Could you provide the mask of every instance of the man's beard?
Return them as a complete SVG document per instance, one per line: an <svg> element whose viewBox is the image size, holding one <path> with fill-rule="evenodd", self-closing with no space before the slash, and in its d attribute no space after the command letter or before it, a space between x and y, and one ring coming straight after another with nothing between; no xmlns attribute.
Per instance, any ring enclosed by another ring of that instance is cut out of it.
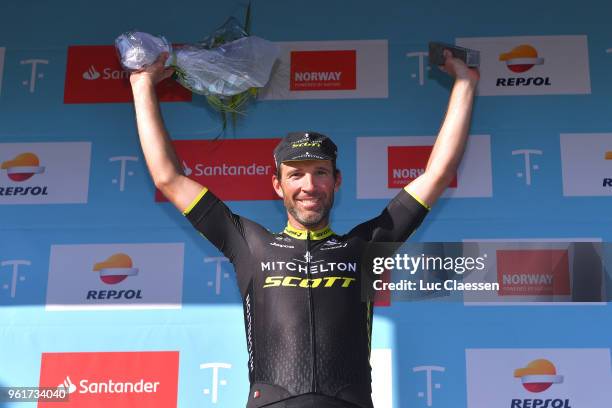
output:
<svg viewBox="0 0 612 408"><path fill-rule="evenodd" d="M329 202L322 200L321 208L317 211L308 211L308 214L302 214L306 211L299 211L296 207L295 202L285 200L285 206L288 212L301 224L305 227L312 227L318 225L320 222L328 217L334 201L334 195L332 194L330 198Z"/></svg>

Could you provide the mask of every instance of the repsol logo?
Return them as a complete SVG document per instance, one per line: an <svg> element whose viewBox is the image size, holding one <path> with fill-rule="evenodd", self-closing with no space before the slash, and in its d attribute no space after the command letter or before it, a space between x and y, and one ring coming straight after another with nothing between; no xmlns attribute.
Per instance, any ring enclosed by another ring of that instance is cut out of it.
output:
<svg viewBox="0 0 612 408"><path fill-rule="evenodd" d="M289 287L312 288L316 288L321 287L325 288L338 287L347 288L351 286L357 278L335 276L319 278L312 278L312 279L293 276L270 276L266 278L263 288L276 287Z"/></svg>
<svg viewBox="0 0 612 408"><path fill-rule="evenodd" d="M88 300L93 299L101 300L104 299L142 299L141 290L102 290L98 291L92 290L88 291L86 299Z"/></svg>
<svg viewBox="0 0 612 408"><path fill-rule="evenodd" d="M496 87L507 87L534 86L551 86L550 77L529 77L525 78L521 77L511 77L507 78L497 78Z"/></svg>
<svg viewBox="0 0 612 408"><path fill-rule="evenodd" d="M47 186L31 186L27 187L0 187L0 196L26 196L28 195L33 196L37 196L41 195L44 196L48 195L47 190Z"/></svg>
<svg viewBox="0 0 612 408"><path fill-rule="evenodd" d="M569 399L544 399L512 399L511 408L571 408L569 403Z"/></svg>

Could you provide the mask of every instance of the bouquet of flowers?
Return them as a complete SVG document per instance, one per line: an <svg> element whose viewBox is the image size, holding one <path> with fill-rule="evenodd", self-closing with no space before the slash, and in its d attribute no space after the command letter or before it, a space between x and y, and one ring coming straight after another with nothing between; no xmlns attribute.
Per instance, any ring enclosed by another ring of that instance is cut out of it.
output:
<svg viewBox="0 0 612 408"><path fill-rule="evenodd" d="M274 64L279 54L278 46L271 42L255 36L249 36L234 18L230 18L225 24L209 36L198 42L173 49L172 45L162 36L156 36L143 32L133 31L122 34L114 41L122 66L129 71L139 70L153 63L163 51L170 55L165 65L175 68L175 78L185 87L195 93L205 95L210 105L222 113L225 128L225 113L240 113L240 107L251 98L256 97L258 89L267 85Z"/></svg>

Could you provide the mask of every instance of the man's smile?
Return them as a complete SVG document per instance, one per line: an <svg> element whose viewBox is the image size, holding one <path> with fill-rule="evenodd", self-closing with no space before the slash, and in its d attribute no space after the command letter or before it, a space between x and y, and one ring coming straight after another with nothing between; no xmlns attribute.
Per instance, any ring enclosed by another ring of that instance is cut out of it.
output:
<svg viewBox="0 0 612 408"><path fill-rule="evenodd" d="M311 210L313 211L319 209L321 206L322 200L323 202L322 198L316 197L310 197L308 198L296 199L296 202L303 208L307 210Z"/></svg>

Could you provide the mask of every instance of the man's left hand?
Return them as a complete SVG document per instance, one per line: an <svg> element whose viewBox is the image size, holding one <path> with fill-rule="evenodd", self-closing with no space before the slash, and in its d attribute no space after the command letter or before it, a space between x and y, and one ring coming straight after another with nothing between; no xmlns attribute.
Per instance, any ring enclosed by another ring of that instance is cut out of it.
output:
<svg viewBox="0 0 612 408"><path fill-rule="evenodd" d="M467 80L473 83L477 83L480 77L479 72L477 68L469 68L462 60L453 57L452 53L446 49L443 53L445 60L444 65L439 66L440 70L447 73L451 76L457 80Z"/></svg>

